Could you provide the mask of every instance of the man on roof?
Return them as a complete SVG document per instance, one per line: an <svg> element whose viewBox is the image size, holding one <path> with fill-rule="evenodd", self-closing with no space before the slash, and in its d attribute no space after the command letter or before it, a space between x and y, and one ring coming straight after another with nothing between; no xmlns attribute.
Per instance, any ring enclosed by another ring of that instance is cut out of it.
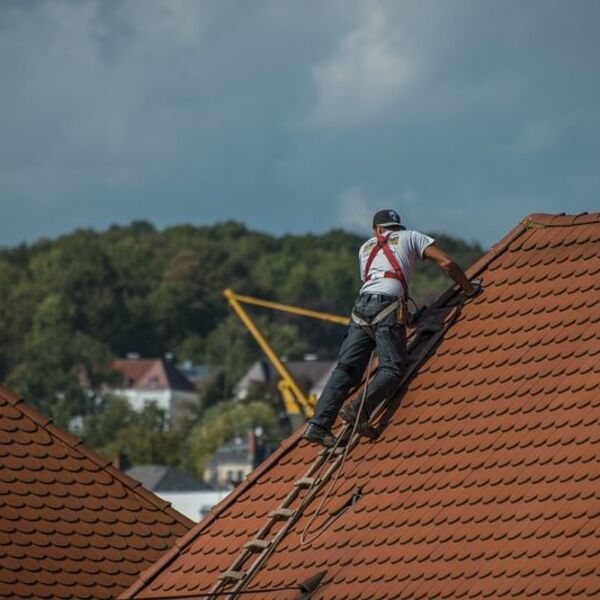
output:
<svg viewBox="0 0 600 600"><path fill-rule="evenodd" d="M406 350L406 301L408 297L408 285L417 259L429 259L446 272L460 287L468 297L475 296L481 287L475 282L470 282L455 261L435 245L433 238L419 232L406 229L402 224L399 214L394 210L380 210L373 217L374 236L365 242L359 250L360 273L363 284L352 311L352 318L340 350L337 363L322 393L303 437L308 440L330 448L337 442L330 430L339 412L343 421L354 426L359 412L359 401L355 402L340 411L340 407L351 389L360 382L373 350L378 356L378 371L369 385L357 426L357 432L372 439L377 434L369 424L372 412L380 402L387 399L397 388L403 375Z"/></svg>

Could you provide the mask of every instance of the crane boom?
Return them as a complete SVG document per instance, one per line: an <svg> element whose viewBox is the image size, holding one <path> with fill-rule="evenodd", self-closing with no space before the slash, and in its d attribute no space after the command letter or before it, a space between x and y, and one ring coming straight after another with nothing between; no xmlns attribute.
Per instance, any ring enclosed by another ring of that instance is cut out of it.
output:
<svg viewBox="0 0 600 600"><path fill-rule="evenodd" d="M224 291L224 295L228 298L233 297L239 302L263 307L299 315L331 322L344 325L348 325L350 321L348 317L327 313L280 303L237 294L228 288Z"/></svg>
<svg viewBox="0 0 600 600"><path fill-rule="evenodd" d="M322 320L345 325L349 324L349 319L338 315L302 308L276 302L258 299L253 297L236 294L232 289L228 288L222 293L272 364L281 378L278 388L282 394L287 412L291 414L302 415L308 418L312 416L316 399L312 396L307 397L298 385L290 372L247 313L242 304L249 304Z"/></svg>

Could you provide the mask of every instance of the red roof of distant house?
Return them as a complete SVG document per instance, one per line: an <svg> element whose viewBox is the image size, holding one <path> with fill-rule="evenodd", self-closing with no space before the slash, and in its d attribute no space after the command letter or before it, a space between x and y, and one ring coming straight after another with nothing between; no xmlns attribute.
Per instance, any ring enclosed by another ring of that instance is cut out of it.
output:
<svg viewBox="0 0 600 600"><path fill-rule="evenodd" d="M379 438L372 443L363 439L351 451L326 514L345 503L359 487L363 496L312 543L300 545L300 534L322 500L322 491L249 581L246 589L294 585L325 569L322 585L310 598L409 598L600 597L600 232L600 213L576 216L531 215L470 269L469 277L481 277L486 288L478 298L468 301L439 344L422 362L397 399L402 400ZM299 430L166 555L144 573L121 598L189 597L209 590L237 556L243 545L254 537L318 455L319 449L301 440ZM248 598L294 598L294 592L243 595ZM438 302L438 307L456 304L456 294L448 291ZM249 561L236 566L241 571L248 569Z"/></svg>
<svg viewBox="0 0 600 600"><path fill-rule="evenodd" d="M16 598L94 598L113 598L134 581L140 572L159 558L193 523L135 481L89 450L76 438L58 428L8 389L0 385L0 597Z"/></svg>
<svg viewBox="0 0 600 600"><path fill-rule="evenodd" d="M126 388L147 389L157 389L164 390L168 389L194 392L195 387L192 382L168 360L164 359L116 359L111 364L111 368L116 371L122 374L125 380L123 384Z"/></svg>

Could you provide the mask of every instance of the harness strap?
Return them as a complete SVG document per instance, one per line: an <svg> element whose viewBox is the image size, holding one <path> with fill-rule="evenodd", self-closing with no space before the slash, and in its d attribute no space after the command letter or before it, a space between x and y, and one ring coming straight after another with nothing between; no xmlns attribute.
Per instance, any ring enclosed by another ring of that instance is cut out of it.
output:
<svg viewBox="0 0 600 600"><path fill-rule="evenodd" d="M408 286L403 271L388 244L388 239L391 233L384 236L377 236L377 243L372 249L366 264L364 274L364 280L368 281L373 277L369 274L373 261L381 249L384 253L393 270L394 271L385 271L382 276L386 278L392 278L400 281L403 287L404 297L408 297Z"/></svg>
<svg viewBox="0 0 600 600"><path fill-rule="evenodd" d="M364 273L364 281L368 281L370 278L369 272L372 264L376 256L382 247L381 243L378 236L377 242L373 247L367 260ZM384 239L387 245L387 235Z"/></svg>
<svg viewBox="0 0 600 600"><path fill-rule="evenodd" d="M369 322L366 321L357 315L353 311L350 318L361 327L365 328L369 328L374 326L381 321L398 308L403 301L403 298L399 298L393 302L381 311Z"/></svg>

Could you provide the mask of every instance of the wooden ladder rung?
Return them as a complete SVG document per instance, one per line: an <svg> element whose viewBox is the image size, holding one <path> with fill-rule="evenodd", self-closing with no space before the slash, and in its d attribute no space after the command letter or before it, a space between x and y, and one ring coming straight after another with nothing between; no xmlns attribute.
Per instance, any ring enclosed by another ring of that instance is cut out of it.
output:
<svg viewBox="0 0 600 600"><path fill-rule="evenodd" d="M255 539L244 544L244 547L249 550L256 551L261 551L268 548L271 542L269 540Z"/></svg>
<svg viewBox="0 0 600 600"><path fill-rule="evenodd" d="M331 454L334 456L338 456L342 454L343 454L345 448L339 446L333 450L333 453L331 448L323 448L320 452L320 456L327 456Z"/></svg>
<svg viewBox="0 0 600 600"><path fill-rule="evenodd" d="M228 580L239 581L243 579L245 575L245 573L241 571L237 571L229 570L230 571L226 571L219 576L220 581L221 580Z"/></svg>
<svg viewBox="0 0 600 600"><path fill-rule="evenodd" d="M279 508L275 510L268 513L270 518L279 519L285 520L290 518L294 515L294 511L290 509L284 508Z"/></svg>
<svg viewBox="0 0 600 600"><path fill-rule="evenodd" d="M294 484L297 487L310 487L314 485L316 481L316 478L312 477L305 476L295 481Z"/></svg>

